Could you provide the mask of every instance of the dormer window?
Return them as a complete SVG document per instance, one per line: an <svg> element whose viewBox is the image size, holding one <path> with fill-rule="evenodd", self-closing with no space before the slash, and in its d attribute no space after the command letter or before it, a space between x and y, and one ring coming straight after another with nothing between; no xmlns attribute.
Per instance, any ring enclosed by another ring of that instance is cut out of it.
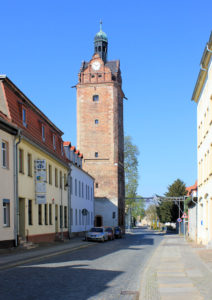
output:
<svg viewBox="0 0 212 300"><path fill-rule="evenodd" d="M61 142L61 151L62 157L64 155L63 148L63 142Z"/></svg>
<svg viewBox="0 0 212 300"><path fill-rule="evenodd" d="M42 139L44 143L45 141L45 127L42 123Z"/></svg>
<svg viewBox="0 0 212 300"><path fill-rule="evenodd" d="M24 107L22 110L22 121L24 126L26 127L27 126L26 119L26 110Z"/></svg>
<svg viewBox="0 0 212 300"><path fill-rule="evenodd" d="M99 95L93 95L93 100L94 102L98 102L99 100Z"/></svg>
<svg viewBox="0 0 212 300"><path fill-rule="evenodd" d="M55 151L56 149L56 137L53 133L53 147Z"/></svg>

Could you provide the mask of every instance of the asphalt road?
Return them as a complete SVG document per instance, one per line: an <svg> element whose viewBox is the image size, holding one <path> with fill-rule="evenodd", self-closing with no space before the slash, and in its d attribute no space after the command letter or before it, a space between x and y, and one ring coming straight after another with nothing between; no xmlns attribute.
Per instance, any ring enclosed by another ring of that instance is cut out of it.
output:
<svg viewBox="0 0 212 300"><path fill-rule="evenodd" d="M95 243L90 247L76 250L76 251L59 255L46 259L12 268L4 271L0 271L0 300L67 300L96 299L100 300L115 299L138 299L138 292L140 287L141 277L143 271L146 263L164 236L147 230L136 229L132 232L125 235L125 238L103 243Z"/></svg>

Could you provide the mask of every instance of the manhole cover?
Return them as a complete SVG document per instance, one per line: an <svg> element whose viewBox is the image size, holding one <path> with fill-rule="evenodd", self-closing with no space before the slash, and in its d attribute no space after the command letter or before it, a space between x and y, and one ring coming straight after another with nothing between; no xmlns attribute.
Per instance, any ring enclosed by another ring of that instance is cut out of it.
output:
<svg viewBox="0 0 212 300"><path fill-rule="evenodd" d="M121 291L121 295L139 295L139 292L137 291Z"/></svg>

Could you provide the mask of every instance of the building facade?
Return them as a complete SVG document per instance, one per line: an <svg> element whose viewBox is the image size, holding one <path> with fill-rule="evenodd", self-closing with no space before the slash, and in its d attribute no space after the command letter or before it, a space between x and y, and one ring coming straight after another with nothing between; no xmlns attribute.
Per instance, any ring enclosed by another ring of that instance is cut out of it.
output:
<svg viewBox="0 0 212 300"><path fill-rule="evenodd" d="M0 207L1 205L0 214L0 247L10 247L15 246L16 242L15 220L16 216L16 189L15 191L16 183L16 179L15 156L15 140L18 134L18 129L4 119L0 117L0 180Z"/></svg>
<svg viewBox="0 0 212 300"><path fill-rule="evenodd" d="M14 124L22 131L16 141L17 147L17 164L18 162L17 173L18 181L17 190L16 211L17 217L14 225L19 239L35 242L52 241L58 238L63 238L68 235L68 195L67 178L69 169L63 146L62 133L6 76L0 76L0 91L1 97L0 99L3 118L7 117L11 124Z"/></svg>
<svg viewBox="0 0 212 300"><path fill-rule="evenodd" d="M108 41L106 34L101 29L96 35L94 41L94 54L92 58L89 62L83 62L80 70L78 83L76 87L77 89L77 147L83 154L83 169L94 177L95 181L94 187L95 203L95 225L99 226L103 225L107 226L116 225L124 226L125 202L124 163L124 145L123 122L123 100L125 97L122 88L122 82L120 64L119 60L113 61L107 61Z"/></svg>
<svg viewBox="0 0 212 300"><path fill-rule="evenodd" d="M201 67L192 97L192 100L197 103L197 148L198 170L198 221L197 229L198 227L197 239L199 243L208 244L212 244L212 58L212 33L205 48L201 61Z"/></svg>
<svg viewBox="0 0 212 300"><path fill-rule="evenodd" d="M83 156L73 145L72 147L70 142L64 142L64 147L67 158L70 160L70 170L69 172L70 176L69 180L70 190L69 198L70 204L69 203L70 211L70 236L81 235L86 231L90 229L94 224L94 179L86 172L82 168L82 162ZM85 216L82 212L86 212Z"/></svg>

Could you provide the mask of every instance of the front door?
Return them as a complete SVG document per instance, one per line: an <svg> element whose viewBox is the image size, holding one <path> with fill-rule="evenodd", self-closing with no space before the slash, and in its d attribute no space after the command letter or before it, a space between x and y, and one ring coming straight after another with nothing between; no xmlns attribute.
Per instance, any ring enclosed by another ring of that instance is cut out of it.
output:
<svg viewBox="0 0 212 300"><path fill-rule="evenodd" d="M100 227L103 226L102 216L99 215L95 217L95 225L96 227Z"/></svg>
<svg viewBox="0 0 212 300"><path fill-rule="evenodd" d="M19 236L24 239L25 239L25 199L23 198L19 198Z"/></svg>

